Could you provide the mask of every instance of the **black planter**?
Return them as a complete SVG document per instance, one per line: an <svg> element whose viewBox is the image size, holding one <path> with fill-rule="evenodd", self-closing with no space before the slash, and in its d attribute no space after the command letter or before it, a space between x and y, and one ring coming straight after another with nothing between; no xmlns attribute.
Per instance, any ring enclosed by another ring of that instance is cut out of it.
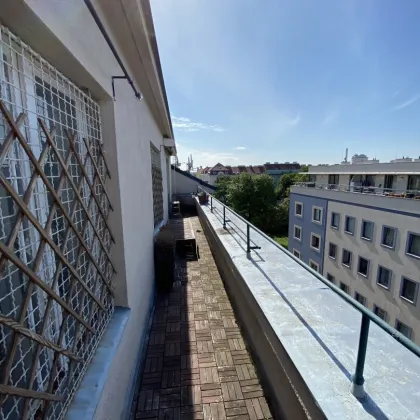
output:
<svg viewBox="0 0 420 420"><path fill-rule="evenodd" d="M175 246L163 246L160 244L155 243L154 250L155 279L157 291L162 293L169 292L172 288L174 282L175 260Z"/></svg>

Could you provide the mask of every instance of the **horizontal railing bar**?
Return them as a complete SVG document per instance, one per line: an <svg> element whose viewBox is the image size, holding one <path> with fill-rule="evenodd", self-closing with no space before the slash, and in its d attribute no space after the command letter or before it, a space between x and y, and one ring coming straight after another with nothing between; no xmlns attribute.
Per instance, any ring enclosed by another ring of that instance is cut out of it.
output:
<svg viewBox="0 0 420 420"><path fill-rule="evenodd" d="M364 306L314 270L309 267L302 261L296 257L290 252L284 248L263 232L216 198L212 196L214 200L219 203L242 221L248 225L261 236L288 256L313 275L358 311L367 316L368 318L414 354L420 358L420 347L396 330Z"/></svg>
<svg viewBox="0 0 420 420"><path fill-rule="evenodd" d="M64 396L60 395L34 391L29 389L19 388L2 384L0 384L0 394L8 395L13 396L34 399L38 399L52 401L62 401L64 398Z"/></svg>

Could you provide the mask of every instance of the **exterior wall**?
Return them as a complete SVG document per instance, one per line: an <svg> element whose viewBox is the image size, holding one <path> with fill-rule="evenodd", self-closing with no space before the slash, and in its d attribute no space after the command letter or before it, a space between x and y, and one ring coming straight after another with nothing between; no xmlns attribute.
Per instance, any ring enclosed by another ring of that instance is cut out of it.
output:
<svg viewBox="0 0 420 420"><path fill-rule="evenodd" d="M308 170L309 174L314 173L328 173L332 174L341 172L350 173L368 173L372 174L379 173L407 173L415 172L420 173L420 162L401 162L399 163L370 163L338 165L320 166L311 166Z"/></svg>
<svg viewBox="0 0 420 420"><path fill-rule="evenodd" d="M207 185L203 185L204 181L186 173L182 173L175 171L177 170L171 169L172 187L172 194L186 194L197 193L197 185L211 192L216 188L213 187L209 188Z"/></svg>
<svg viewBox="0 0 420 420"><path fill-rule="evenodd" d="M412 232L420 234L420 220L419 215L408 216L389 212L383 209L376 210L344 203L329 201L326 234L326 250L331 241L338 246L338 255L335 261L328 257L328 251L325 252L324 261L324 276L328 273L332 274L338 283L343 282L349 286L353 298L356 291L367 298L367 307L372 310L375 304L388 312L387 322L394 326L397 318L413 329L413 340L420 343L420 302L414 305L400 298L400 291L402 275L416 282L420 282L420 260L406 255L407 233ZM383 225L394 227L398 229L395 251L381 246L382 230ZM389 269L393 272L390 289L388 290L377 284L377 274L379 265ZM374 233L372 242L361 239L361 220L374 221ZM345 214L356 218L356 230L354 236L344 233L344 224ZM359 255L370 260L368 279L357 273ZM347 249L352 252L352 265L350 269L341 265L341 259L343 248ZM337 230L330 227L332 211L340 214L340 228Z"/></svg>
<svg viewBox="0 0 420 420"><path fill-rule="evenodd" d="M339 177L339 184L342 185L346 185L346 186L350 185L350 175L344 175L340 174ZM327 179L328 181L328 178Z"/></svg>
<svg viewBox="0 0 420 420"><path fill-rule="evenodd" d="M309 265L311 259L312 260L319 265L319 272L323 274L323 259L325 240L325 224L327 212L327 201L324 199L311 197L307 197L291 193L290 198L289 225L289 251L293 252L293 248L299 251L301 260ZM312 206L316 206L322 208L322 224L319 224L312 222ZM318 252L310 247L311 242L311 233L319 235L321 239L320 252ZM302 240L300 241L294 239L294 226L296 225L302 228ZM303 204L303 217L295 216L295 203L299 202Z"/></svg>
<svg viewBox="0 0 420 420"><path fill-rule="evenodd" d="M76 0L61 1L57 0L31 0L20 2L19 18L14 21L3 15L12 11L15 6L1 10L0 16L5 24L20 22L15 31L30 46L43 45L44 51L37 50L79 86L89 86L101 103L104 145L112 177L106 184L115 210L110 216L110 224L117 241L111 252L117 271L114 280L116 287L116 304L130 308L130 315L111 367L94 417L102 420L123 418L127 404L131 404L130 397L130 387L137 372L138 358L150 313L150 304L154 289L153 240L154 230L150 146L150 141L161 151L163 179L165 221L168 215L168 195L169 191L165 151L162 146L163 137L145 99L139 102L125 80L116 81L116 102L111 98L111 76L121 75L121 70L83 2ZM114 38L113 31L126 30L124 25L115 20L113 29L103 20L110 36ZM124 61L127 61L118 44L114 42ZM112 6L118 11L119 2L114 2ZM96 1L95 6L100 11Z"/></svg>

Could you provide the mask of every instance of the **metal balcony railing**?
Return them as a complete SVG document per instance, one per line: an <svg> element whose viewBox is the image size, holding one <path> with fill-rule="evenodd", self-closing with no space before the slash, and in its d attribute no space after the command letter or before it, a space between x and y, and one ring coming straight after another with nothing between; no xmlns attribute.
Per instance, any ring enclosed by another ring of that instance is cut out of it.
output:
<svg viewBox="0 0 420 420"><path fill-rule="evenodd" d="M386 196L395 198L414 199L420 200L420 190L412 189L401 189L385 188L381 186L372 186L360 185L358 182L353 185L333 184L324 183L308 182L299 182L292 185L294 186L305 188L310 188L334 191L374 195L382 196Z"/></svg>
<svg viewBox="0 0 420 420"><path fill-rule="evenodd" d="M320 281L354 308L359 311L362 315L358 349L356 362L355 371L352 377L352 393L358 398L363 398L365 395L363 385L365 381L363 376L368 339L370 322L374 323L410 351L418 357L420 357L420 347L396 330L364 306L321 275L276 242L266 234L253 225L248 221L223 203L208 193L202 188L197 186L198 191L206 193L210 198L209 202L211 213L215 210L214 204L217 203L222 206L223 222L223 228L226 229L228 223L233 223L226 217L226 213L230 213L247 225L246 237L247 247L246 251L249 255L252 249L259 248L251 246L251 230L262 237L281 251L314 276Z"/></svg>

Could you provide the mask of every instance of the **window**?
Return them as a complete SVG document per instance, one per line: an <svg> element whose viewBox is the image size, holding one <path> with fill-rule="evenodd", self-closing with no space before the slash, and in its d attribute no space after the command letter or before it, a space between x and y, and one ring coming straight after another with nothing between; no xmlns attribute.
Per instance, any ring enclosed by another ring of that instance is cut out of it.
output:
<svg viewBox="0 0 420 420"><path fill-rule="evenodd" d="M331 281L333 284L335 281L335 277L329 273L327 273L327 280Z"/></svg>
<svg viewBox="0 0 420 420"><path fill-rule="evenodd" d="M328 175L328 184L332 187L334 187L339 184L339 175L335 174L330 174L332 175Z"/></svg>
<svg viewBox="0 0 420 420"><path fill-rule="evenodd" d="M335 259L336 259L337 251L337 245L330 242L329 245L329 252L328 254L330 258Z"/></svg>
<svg viewBox="0 0 420 420"><path fill-rule="evenodd" d="M397 234L396 229L391 227L385 226L383 226L381 244L386 247L393 248L395 247L396 236Z"/></svg>
<svg viewBox="0 0 420 420"><path fill-rule="evenodd" d="M419 284L407 278L403 277L402 280L400 296L405 299L411 302L411 303L415 303L416 299L418 285Z"/></svg>
<svg viewBox="0 0 420 420"><path fill-rule="evenodd" d="M420 235L418 234L410 233L408 234L407 243L407 253L408 255L420 258Z"/></svg>
<svg viewBox="0 0 420 420"><path fill-rule="evenodd" d="M374 304L374 309L373 311L375 315L376 315L383 320L386 321L387 317L387 312L381 308L375 305Z"/></svg>
<svg viewBox="0 0 420 420"><path fill-rule="evenodd" d="M378 266L377 283L388 290L390 287L391 278L392 274L391 270L381 266Z"/></svg>
<svg viewBox="0 0 420 420"><path fill-rule="evenodd" d="M309 267L316 271L319 271L319 265L314 261L312 260L311 259L309 265L311 266Z"/></svg>
<svg viewBox="0 0 420 420"><path fill-rule="evenodd" d="M303 204L300 202L295 202L295 215L299 217L302 217L303 215Z"/></svg>
<svg viewBox="0 0 420 420"><path fill-rule="evenodd" d="M352 257L352 253L349 251L345 249L343 249L342 258L342 264L347 267L349 268L351 267Z"/></svg>
<svg viewBox="0 0 420 420"><path fill-rule="evenodd" d="M346 293L348 294L349 292L349 288L345 283L341 282L340 283L340 289Z"/></svg>
<svg viewBox="0 0 420 420"><path fill-rule="evenodd" d="M316 223L322 224L322 208L314 206L312 212L312 221Z"/></svg>
<svg viewBox="0 0 420 420"><path fill-rule="evenodd" d="M331 215L331 227L337 229L339 229L340 218L340 214L338 213L333 212Z"/></svg>
<svg viewBox="0 0 420 420"><path fill-rule="evenodd" d="M300 227L295 225L294 228L294 237L295 239L300 241L302 236L302 228Z"/></svg>
<svg viewBox="0 0 420 420"><path fill-rule="evenodd" d="M420 176L418 175L409 175L408 178L407 190L418 192L420 191Z"/></svg>
<svg viewBox="0 0 420 420"><path fill-rule="evenodd" d="M298 258L300 259L300 252L298 250L294 249L293 250L293 255Z"/></svg>
<svg viewBox="0 0 420 420"><path fill-rule="evenodd" d="M365 306L366 306L366 297L365 297L356 291L355 294L355 299L360 303Z"/></svg>
<svg viewBox="0 0 420 420"><path fill-rule="evenodd" d="M370 242L373 238L373 235L374 223L370 221L362 221L362 225L361 234L362 239L369 240Z"/></svg>
<svg viewBox="0 0 420 420"><path fill-rule="evenodd" d="M164 217L163 202L163 180L161 166L161 158L159 150L150 143L151 162L152 178L153 205L154 219L154 227L157 227L162 221Z"/></svg>
<svg viewBox="0 0 420 420"><path fill-rule="evenodd" d="M355 219L354 217L346 216L345 221L345 229L344 227L345 233L351 234L353 235L355 231Z"/></svg>
<svg viewBox="0 0 420 420"><path fill-rule="evenodd" d="M320 236L317 235L312 233L311 236L311 248L316 250L320 252L321 240Z"/></svg>
<svg viewBox="0 0 420 420"><path fill-rule="evenodd" d="M412 333L412 328L402 322L397 319L396 322L395 326L396 330L400 332L403 335L410 339L411 339Z"/></svg>
<svg viewBox="0 0 420 420"><path fill-rule="evenodd" d="M359 256L358 269L358 274L362 275L363 276L368 277L369 265L369 260Z"/></svg>

